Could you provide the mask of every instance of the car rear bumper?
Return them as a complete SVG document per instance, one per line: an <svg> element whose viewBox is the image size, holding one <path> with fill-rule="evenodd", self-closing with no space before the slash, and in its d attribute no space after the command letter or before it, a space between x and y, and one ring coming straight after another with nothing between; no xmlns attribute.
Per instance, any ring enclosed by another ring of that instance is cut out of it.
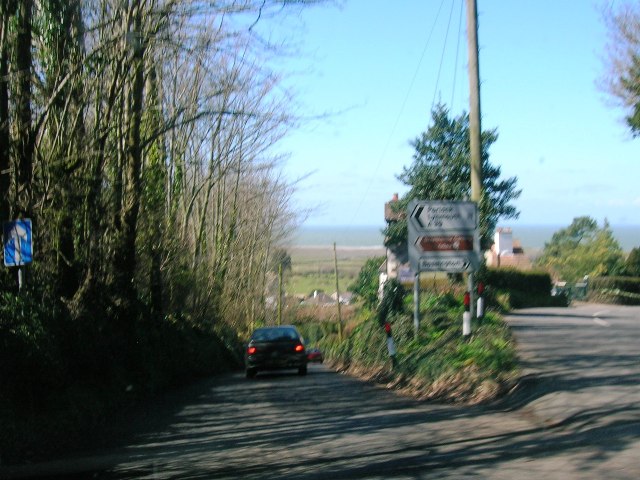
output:
<svg viewBox="0 0 640 480"><path fill-rule="evenodd" d="M297 368L303 367L307 365L306 355L296 354L297 355L261 356L256 355L254 356L248 356L245 361L246 368L249 368L259 370L263 370Z"/></svg>

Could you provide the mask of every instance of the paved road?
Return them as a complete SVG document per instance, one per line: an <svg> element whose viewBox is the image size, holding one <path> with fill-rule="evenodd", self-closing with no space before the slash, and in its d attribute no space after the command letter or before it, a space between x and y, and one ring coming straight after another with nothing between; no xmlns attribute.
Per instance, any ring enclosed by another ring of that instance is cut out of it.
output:
<svg viewBox="0 0 640 480"><path fill-rule="evenodd" d="M215 378L168 396L132 418L134 433L124 445L71 459L11 469L0 469L0 477L12 478L43 473L61 478L230 478L256 479L273 478L337 479L356 478L384 479L461 478L524 479L640 479L640 309L583 305L568 309L535 309L519 311L508 318L518 339L527 375L521 387L506 401L487 407L464 407L428 404L399 396L391 392L333 372L323 366L313 366L306 378L287 373L260 376L249 382L239 374Z"/></svg>

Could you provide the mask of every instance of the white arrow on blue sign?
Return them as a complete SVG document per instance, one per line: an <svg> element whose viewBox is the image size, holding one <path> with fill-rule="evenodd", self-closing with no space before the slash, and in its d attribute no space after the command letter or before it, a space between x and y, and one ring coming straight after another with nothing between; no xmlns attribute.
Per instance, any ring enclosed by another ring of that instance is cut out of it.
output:
<svg viewBox="0 0 640 480"><path fill-rule="evenodd" d="M4 223L4 266L19 266L31 263L33 259L32 236L32 225L30 219L21 219Z"/></svg>

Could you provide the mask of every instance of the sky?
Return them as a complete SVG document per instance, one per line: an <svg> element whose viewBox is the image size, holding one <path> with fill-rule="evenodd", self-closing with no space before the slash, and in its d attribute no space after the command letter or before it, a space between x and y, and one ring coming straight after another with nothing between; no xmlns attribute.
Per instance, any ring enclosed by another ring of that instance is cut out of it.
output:
<svg viewBox="0 0 640 480"><path fill-rule="evenodd" d="M306 116L322 118L305 121L279 144L280 151L288 155L283 172L298 187L292 201L295 209L309 212L304 226L384 226L384 204L395 193L403 194L409 189L396 178L412 161L411 141L428 129L434 102L444 102L454 117L469 109L468 65L465 0L348 0L340 5L331 4L302 9L277 27L296 41L297 55L282 61L286 84L295 92L297 109ZM536 225L569 225L575 217L588 215L602 223L606 219L613 225L640 225L640 163L638 158L640 139L633 140L624 124L623 114L597 85L605 69L603 60L607 38L600 8L604 0L478 0L482 129L497 129L499 137L490 150L490 163L501 167L503 178L515 177L522 194L514 203L521 215L518 220L499 221L499 226Z"/></svg>

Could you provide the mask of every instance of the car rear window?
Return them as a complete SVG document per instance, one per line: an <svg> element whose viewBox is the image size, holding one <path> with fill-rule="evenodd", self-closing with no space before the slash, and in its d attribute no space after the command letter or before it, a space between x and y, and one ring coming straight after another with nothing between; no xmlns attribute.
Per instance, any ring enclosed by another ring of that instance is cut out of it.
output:
<svg viewBox="0 0 640 480"><path fill-rule="evenodd" d="M298 340L299 336L296 330L291 328L263 328L255 331L251 338L252 340L261 341L293 340Z"/></svg>

